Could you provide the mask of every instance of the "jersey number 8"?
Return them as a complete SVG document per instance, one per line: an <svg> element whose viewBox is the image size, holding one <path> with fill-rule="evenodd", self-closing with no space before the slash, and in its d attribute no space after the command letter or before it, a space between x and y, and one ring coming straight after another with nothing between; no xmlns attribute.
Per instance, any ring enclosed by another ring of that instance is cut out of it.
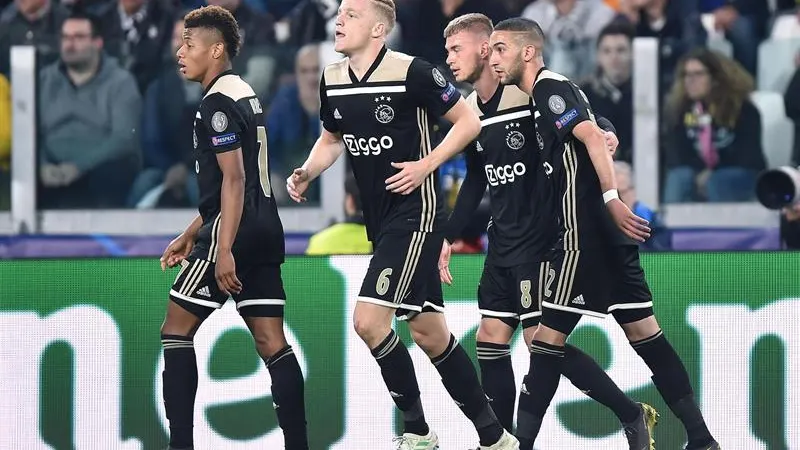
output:
<svg viewBox="0 0 800 450"><path fill-rule="evenodd" d="M267 134L265 126L257 126L257 138L259 146L258 157L258 162L260 182L263 193L267 197L271 197L271 187L269 179L269 170L267 144Z"/></svg>

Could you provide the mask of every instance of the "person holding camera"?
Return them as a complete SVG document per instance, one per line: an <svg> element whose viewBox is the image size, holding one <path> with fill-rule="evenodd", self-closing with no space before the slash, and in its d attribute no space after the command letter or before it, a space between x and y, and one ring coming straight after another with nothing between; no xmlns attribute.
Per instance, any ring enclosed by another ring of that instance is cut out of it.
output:
<svg viewBox="0 0 800 450"><path fill-rule="evenodd" d="M800 203L795 203L782 209L780 225L780 236L784 248L794 250L800 249Z"/></svg>

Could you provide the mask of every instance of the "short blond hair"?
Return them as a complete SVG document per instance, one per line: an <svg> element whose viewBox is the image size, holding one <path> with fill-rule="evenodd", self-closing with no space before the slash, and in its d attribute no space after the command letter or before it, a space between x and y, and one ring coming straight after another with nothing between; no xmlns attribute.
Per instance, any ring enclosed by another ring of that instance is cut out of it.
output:
<svg viewBox="0 0 800 450"><path fill-rule="evenodd" d="M386 34L388 35L394 28L396 21L396 6L394 0L370 0L370 2L375 8L379 16L383 21L386 27Z"/></svg>
<svg viewBox="0 0 800 450"><path fill-rule="evenodd" d="M444 31L444 38L446 39L462 31L470 31L485 34L488 38L493 33L493 25L491 20L486 15L478 13L468 13L455 18L447 26Z"/></svg>

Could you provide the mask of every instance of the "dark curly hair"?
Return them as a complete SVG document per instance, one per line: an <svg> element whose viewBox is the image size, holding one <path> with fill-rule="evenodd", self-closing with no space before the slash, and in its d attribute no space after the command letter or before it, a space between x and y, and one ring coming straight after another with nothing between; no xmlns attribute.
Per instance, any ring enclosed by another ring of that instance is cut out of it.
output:
<svg viewBox="0 0 800 450"><path fill-rule="evenodd" d="M184 16L184 24L185 28L202 28L215 30L221 34L227 54L231 60L239 53L241 38L238 23L231 13L227 10L218 6L204 6L191 11Z"/></svg>

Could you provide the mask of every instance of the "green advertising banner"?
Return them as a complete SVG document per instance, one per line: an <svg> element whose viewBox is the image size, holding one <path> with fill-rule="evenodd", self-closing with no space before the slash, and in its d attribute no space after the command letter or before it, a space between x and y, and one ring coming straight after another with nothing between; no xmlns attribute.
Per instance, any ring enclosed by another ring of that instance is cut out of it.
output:
<svg viewBox="0 0 800 450"><path fill-rule="evenodd" d="M157 260L132 259L0 261L0 449L123 450L157 449L165 447L167 424L161 400L161 372L163 368L159 335L169 288L177 271L161 272ZM753 253L651 254L642 256L662 328L686 364L710 429L726 449L743 450L799 448L800 428L800 255L794 253ZM305 374L311 449L390 449L398 420L374 359L351 328L351 313L369 258L343 256L326 258L291 257L284 266L288 336ZM200 372L195 418L196 449L283 449L271 402L269 376L235 307L229 303L203 325L194 340ZM663 415L656 433L657 449L681 449L686 440L679 422L670 413L650 381L650 371L636 355L612 319L584 318L570 341L592 354L629 396L653 404ZM537 449L627 449L619 424L611 412L593 403L563 379L537 442ZM475 448L478 437L444 389L434 368L410 339L405 324L398 325L417 368L426 415L440 437L442 450ZM461 256L452 261L455 285L444 289L450 329L473 356L478 316L475 292L484 259L478 256ZM518 387L528 366L528 353L517 335L512 358Z"/></svg>

